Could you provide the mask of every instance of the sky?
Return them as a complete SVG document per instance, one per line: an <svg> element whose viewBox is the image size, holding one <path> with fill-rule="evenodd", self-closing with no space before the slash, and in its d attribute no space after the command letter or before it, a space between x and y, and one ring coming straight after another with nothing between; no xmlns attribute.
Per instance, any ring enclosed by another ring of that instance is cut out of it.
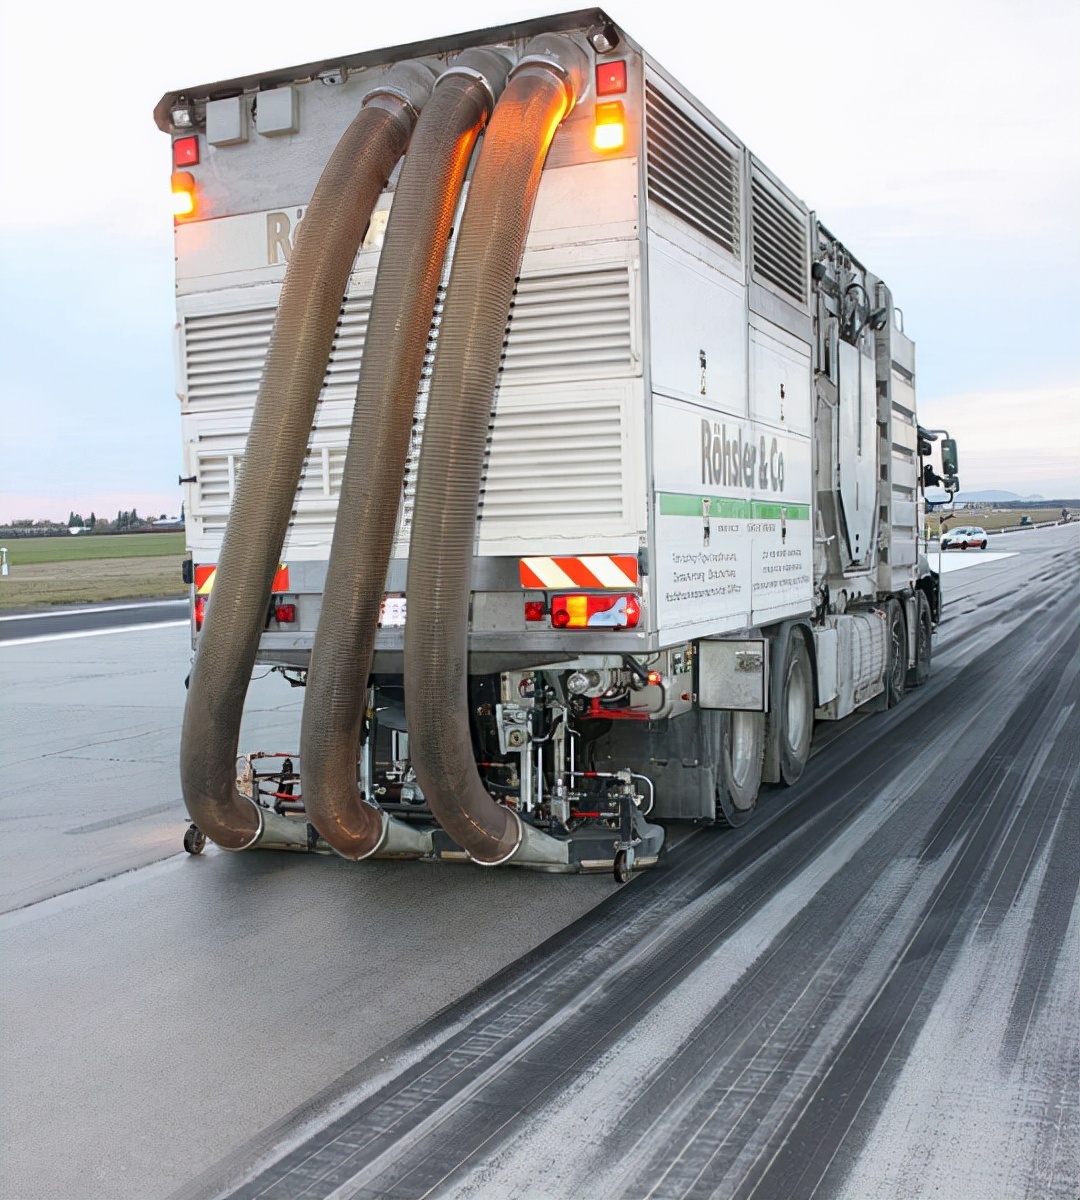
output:
<svg viewBox="0 0 1080 1200"><path fill-rule="evenodd" d="M959 441L963 491L999 488L1025 495L1080 497L1080 87L1080 4L1073 0L911 0L900 7L849 0L771 0L759 3L614 0L607 12L734 131L891 289L915 343L921 424L947 428ZM152 108L166 90L567 10L572 5L410 0L409 4L195 0L176 6L85 0L77 3L6 0L0 8L0 96L6 116L0 180L0 522L136 509L145 516L179 511L181 450L173 371L173 301L169 139L152 123Z"/></svg>

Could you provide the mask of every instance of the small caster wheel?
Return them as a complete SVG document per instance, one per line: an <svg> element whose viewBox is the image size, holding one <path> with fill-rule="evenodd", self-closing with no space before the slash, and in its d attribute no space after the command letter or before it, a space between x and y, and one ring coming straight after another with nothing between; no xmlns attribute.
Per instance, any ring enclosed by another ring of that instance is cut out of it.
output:
<svg viewBox="0 0 1080 1200"><path fill-rule="evenodd" d="M206 845L207 840L206 836L193 822L185 832L183 840L184 849L191 855L198 855L202 853Z"/></svg>
<svg viewBox="0 0 1080 1200"><path fill-rule="evenodd" d="M616 854L614 860L614 878L617 883L622 884L629 882L633 875L633 861L626 850L619 850Z"/></svg>

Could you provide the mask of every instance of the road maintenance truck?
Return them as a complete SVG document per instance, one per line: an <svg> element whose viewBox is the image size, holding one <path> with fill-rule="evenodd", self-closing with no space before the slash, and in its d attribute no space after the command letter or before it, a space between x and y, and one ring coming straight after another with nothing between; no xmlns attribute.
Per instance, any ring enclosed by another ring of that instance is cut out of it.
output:
<svg viewBox="0 0 1080 1200"><path fill-rule="evenodd" d="M938 580L919 548L925 483L957 488L955 442L925 429L916 420L914 346L889 288L729 129L602 11L592 9L187 88L163 96L154 119L171 140L175 208L176 344L195 653L182 732L181 776L192 823L185 845L333 851L348 858L428 858L565 870L613 870L619 879L658 859L668 821L741 825L753 816L763 784L794 785L811 755L814 727L865 706L890 707L927 678L939 600ZM252 670L269 666L306 693L295 745L237 755L241 713Z"/></svg>

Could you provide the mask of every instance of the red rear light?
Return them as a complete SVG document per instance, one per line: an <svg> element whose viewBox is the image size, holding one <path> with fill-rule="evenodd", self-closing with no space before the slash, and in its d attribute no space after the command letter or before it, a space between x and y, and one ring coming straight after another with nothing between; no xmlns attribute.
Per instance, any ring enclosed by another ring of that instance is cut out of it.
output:
<svg viewBox="0 0 1080 1200"><path fill-rule="evenodd" d="M198 138L195 134L178 139L173 142L173 165L175 169L199 164L200 159Z"/></svg>
<svg viewBox="0 0 1080 1200"><path fill-rule="evenodd" d="M200 632L204 620L208 598L206 595L199 595L195 597L194 606L194 619L196 632Z"/></svg>
<svg viewBox="0 0 1080 1200"><path fill-rule="evenodd" d="M290 624L295 622L297 613L296 605L291 603L277 604L274 609L275 620L279 623L286 624Z"/></svg>
<svg viewBox="0 0 1080 1200"><path fill-rule="evenodd" d="M627 74L625 61L620 60L598 64L596 68L596 91L599 96L614 95L625 93L627 89Z"/></svg>
<svg viewBox="0 0 1080 1200"><path fill-rule="evenodd" d="M555 628L631 628L637 626L640 618L640 598L633 594L579 594L553 596L551 604L551 622Z"/></svg>
<svg viewBox="0 0 1080 1200"><path fill-rule="evenodd" d="M546 606L544 601L540 600L524 601L524 614L526 622L538 622L543 620L546 614Z"/></svg>

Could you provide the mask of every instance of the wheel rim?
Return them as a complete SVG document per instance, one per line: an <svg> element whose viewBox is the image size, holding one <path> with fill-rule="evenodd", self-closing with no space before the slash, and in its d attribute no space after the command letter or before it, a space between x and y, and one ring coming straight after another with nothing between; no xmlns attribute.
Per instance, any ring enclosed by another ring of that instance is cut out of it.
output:
<svg viewBox="0 0 1080 1200"><path fill-rule="evenodd" d="M746 787L755 769L759 750L757 732L753 724L756 714L740 711L732 713L730 743L731 777L738 790ZM741 805L733 798L736 807L746 807Z"/></svg>
<svg viewBox="0 0 1080 1200"><path fill-rule="evenodd" d="M787 698L785 727L788 746L791 751L797 754L802 751L810 725L810 716L806 699L806 681L805 660L800 657L792 657L787 684Z"/></svg>
<svg viewBox="0 0 1080 1200"><path fill-rule="evenodd" d="M891 681L895 690L902 690L906 666L906 650L903 619L897 607L894 611L894 616L891 628L891 650L892 654L891 673Z"/></svg>

